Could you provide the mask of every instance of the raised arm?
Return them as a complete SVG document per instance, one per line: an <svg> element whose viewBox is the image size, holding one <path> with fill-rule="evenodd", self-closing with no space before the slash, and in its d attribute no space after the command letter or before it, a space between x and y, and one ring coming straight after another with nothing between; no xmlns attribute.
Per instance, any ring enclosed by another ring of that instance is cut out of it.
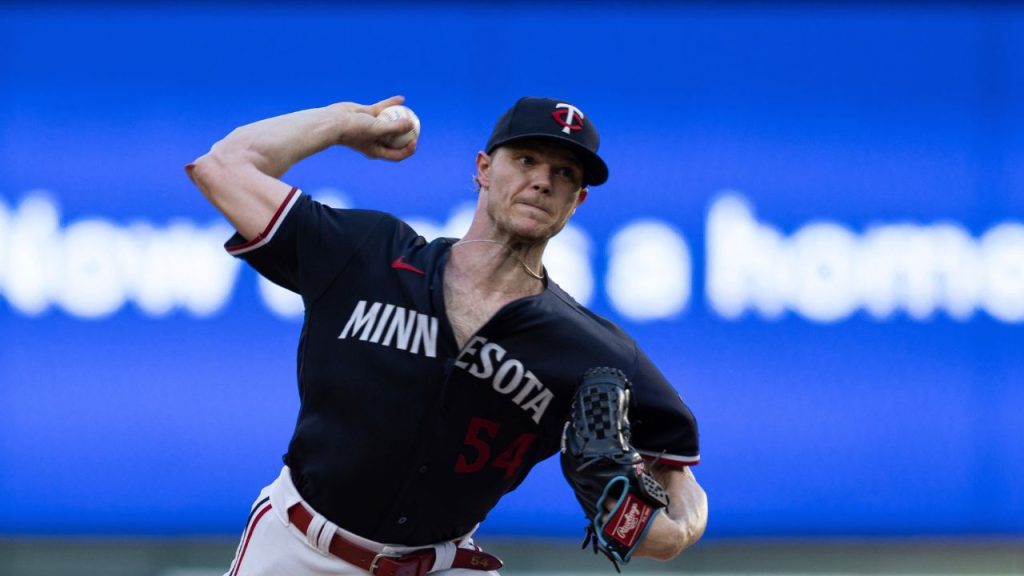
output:
<svg viewBox="0 0 1024 576"><path fill-rule="evenodd" d="M635 552L635 556L651 557L661 560L669 560L698 541L705 531L708 515L708 505L706 493L699 485L689 467L676 469L665 466L656 466L651 472L669 494L670 502L665 514L660 514Z"/></svg>
<svg viewBox="0 0 1024 576"><path fill-rule="evenodd" d="M237 128L213 146L209 152L186 166L188 175L210 202L230 221L244 238L250 240L258 236L271 220L292 187L279 179L292 166L301 160L334 145L347 146L371 158L381 158L396 161L403 160L415 152L416 140L401 148L390 148L382 143L388 138L409 131L412 127L412 121L404 119L388 122L377 119L378 114L389 106L402 103L403 97L395 96L371 105L364 105L348 102L296 112L263 120Z"/></svg>

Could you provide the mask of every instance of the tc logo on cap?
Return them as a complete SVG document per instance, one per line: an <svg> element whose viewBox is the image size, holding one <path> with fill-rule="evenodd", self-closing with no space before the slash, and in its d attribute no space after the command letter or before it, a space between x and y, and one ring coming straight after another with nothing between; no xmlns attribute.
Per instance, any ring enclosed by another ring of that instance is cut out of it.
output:
<svg viewBox="0 0 1024 576"><path fill-rule="evenodd" d="M558 103L551 115L557 123L563 127L562 130L565 134L571 134L571 132L582 130L584 115L581 110L570 104L566 103Z"/></svg>

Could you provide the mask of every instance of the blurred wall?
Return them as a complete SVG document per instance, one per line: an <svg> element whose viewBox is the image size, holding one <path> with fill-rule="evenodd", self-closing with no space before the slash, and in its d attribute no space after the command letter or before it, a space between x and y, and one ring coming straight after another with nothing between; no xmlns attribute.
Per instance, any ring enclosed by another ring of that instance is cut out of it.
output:
<svg viewBox="0 0 1024 576"><path fill-rule="evenodd" d="M276 475L297 413L294 364L302 305L222 252L230 228L190 184L181 168L234 127L268 116L344 100L368 103L401 92L423 120L419 151L402 164L372 162L348 150L331 150L296 166L285 179L327 203L392 211L429 237L462 235L473 201L472 162L497 117L521 95L545 95L577 103L598 126L612 178L594 191L545 258L552 277L581 301L634 335L695 412L701 425L702 463L694 470L710 495L710 536L1016 534L1024 533L1024 427L1018 418L1024 406L1024 8L994 4L701 5L572 3L560 6L447 4L255 6L199 3L175 6L16 4L0 7L0 503L0 535L234 534L259 489ZM554 462L548 461L490 516L484 534L576 536L583 519Z"/></svg>

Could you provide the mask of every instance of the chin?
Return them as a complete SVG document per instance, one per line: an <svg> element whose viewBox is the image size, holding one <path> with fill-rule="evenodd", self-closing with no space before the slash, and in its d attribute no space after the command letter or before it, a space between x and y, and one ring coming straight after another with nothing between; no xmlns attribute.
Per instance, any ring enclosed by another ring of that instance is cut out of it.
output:
<svg viewBox="0 0 1024 576"><path fill-rule="evenodd" d="M528 229L520 228L512 228L509 235L513 242L518 242L528 244L535 244L546 241L552 237L553 235L549 229L540 229L532 228Z"/></svg>
<svg viewBox="0 0 1024 576"><path fill-rule="evenodd" d="M519 233L513 232L510 236L511 242L514 244L519 244L534 245L548 240L550 236L546 234L534 233Z"/></svg>
<svg viewBox="0 0 1024 576"><path fill-rule="evenodd" d="M513 220L507 223L506 229L510 237L518 241L529 243L537 243L548 239L553 235L550 223L542 223L531 220Z"/></svg>

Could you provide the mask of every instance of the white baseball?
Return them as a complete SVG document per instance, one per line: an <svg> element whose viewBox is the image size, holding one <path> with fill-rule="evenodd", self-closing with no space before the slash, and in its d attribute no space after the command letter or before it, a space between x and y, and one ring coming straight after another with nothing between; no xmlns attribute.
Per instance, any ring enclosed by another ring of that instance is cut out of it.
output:
<svg viewBox="0 0 1024 576"><path fill-rule="evenodd" d="M413 128L408 132L386 138L384 144L389 147L398 149L404 147L411 142L417 139L420 132L420 121L414 112L406 106L400 105L394 105L386 108L380 112L377 117L379 121L390 122L405 118L410 118L413 123Z"/></svg>

